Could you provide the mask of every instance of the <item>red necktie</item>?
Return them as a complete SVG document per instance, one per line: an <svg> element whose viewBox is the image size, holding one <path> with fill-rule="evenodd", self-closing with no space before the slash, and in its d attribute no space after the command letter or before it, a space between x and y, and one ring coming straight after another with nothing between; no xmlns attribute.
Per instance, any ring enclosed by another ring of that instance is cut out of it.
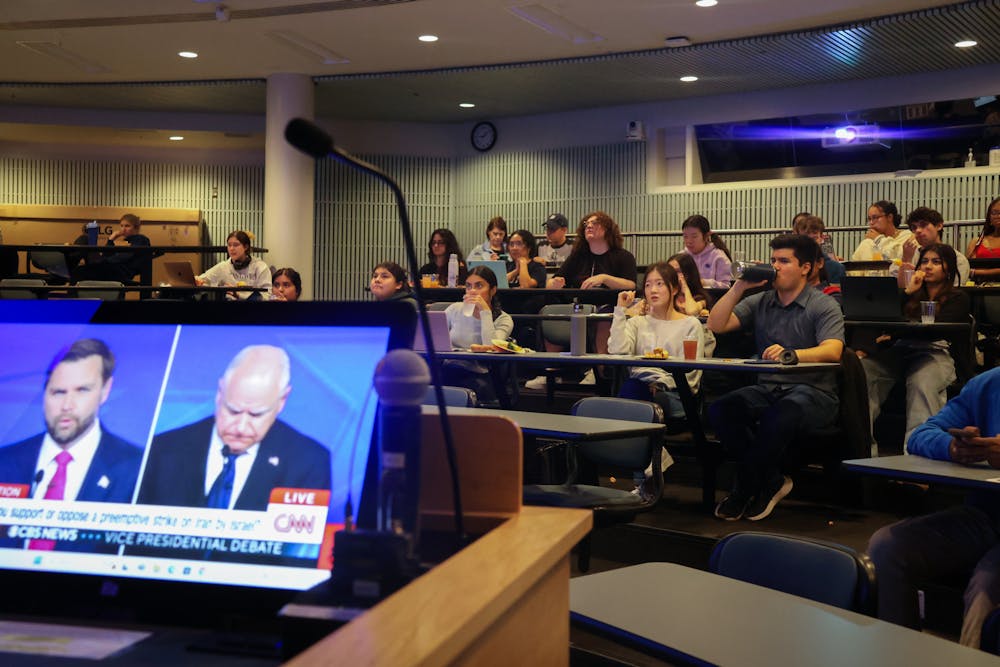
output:
<svg viewBox="0 0 1000 667"><path fill-rule="evenodd" d="M73 459L72 455L65 451L62 451L54 457L57 468L51 479L44 495L44 499L49 500L63 500L65 492L67 467ZM35 550L53 550L56 544L54 540L35 539L29 540L28 548Z"/></svg>

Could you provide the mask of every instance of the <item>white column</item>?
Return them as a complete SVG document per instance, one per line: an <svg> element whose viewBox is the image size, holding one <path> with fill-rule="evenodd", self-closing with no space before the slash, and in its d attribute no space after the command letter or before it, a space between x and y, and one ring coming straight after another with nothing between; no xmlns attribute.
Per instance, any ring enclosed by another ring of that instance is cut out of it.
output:
<svg viewBox="0 0 1000 667"><path fill-rule="evenodd" d="M314 85L309 75L281 73L267 77L267 99L265 155L264 230L261 245L270 251L262 258L275 268L292 267L302 275L303 298L312 299L314 278L313 248L314 242L314 195L315 161L288 144L284 137L285 126L291 118L300 117L311 120L314 113Z"/></svg>

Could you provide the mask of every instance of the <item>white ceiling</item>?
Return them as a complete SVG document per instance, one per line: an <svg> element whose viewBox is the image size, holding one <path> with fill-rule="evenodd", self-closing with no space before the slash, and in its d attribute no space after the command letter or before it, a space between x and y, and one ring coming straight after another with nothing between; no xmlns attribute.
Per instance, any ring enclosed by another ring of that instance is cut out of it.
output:
<svg viewBox="0 0 1000 667"><path fill-rule="evenodd" d="M230 0L224 4L191 0L1 0L0 5L0 105L16 106L263 114L266 76L276 72L298 72L316 76L318 117L449 122L646 102L1000 63L1000 0L955 3L938 0L720 0L716 7L699 8L690 0ZM569 39L522 19L517 13L538 11L561 17L593 38ZM343 57L349 62L324 64L320 57L273 39L273 33L291 34ZM45 43L63 50L61 58L41 54L18 43ZM691 47L665 49L664 38L679 35L690 38ZM973 38L981 44L971 49L955 49L954 41ZM440 36L438 43L424 44L415 38L428 32ZM176 55L179 50L197 51L200 57L189 61ZM696 83L680 83L683 74L699 75ZM474 111L458 109L459 101L475 102Z"/></svg>

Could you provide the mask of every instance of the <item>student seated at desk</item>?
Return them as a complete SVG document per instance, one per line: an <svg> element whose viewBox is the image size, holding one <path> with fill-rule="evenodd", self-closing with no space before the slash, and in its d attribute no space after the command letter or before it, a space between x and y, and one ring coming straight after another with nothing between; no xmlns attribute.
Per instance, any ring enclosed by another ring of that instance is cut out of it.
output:
<svg viewBox="0 0 1000 667"><path fill-rule="evenodd" d="M372 271L370 282L370 291L377 301L403 301L417 308L417 302L410 287L405 270L398 264L390 260L377 264Z"/></svg>
<svg viewBox="0 0 1000 667"><path fill-rule="evenodd" d="M869 406L872 425L879 414L882 406L898 378L906 378L906 432L904 438L904 446L914 429L945 405L947 387L956 380L956 368L946 340L915 339L882 334L874 339L874 345L859 346L857 353L861 359L869 385ZM934 301L937 305L936 322L968 322L970 309L968 295L954 287L956 268L956 255L954 249L944 244L934 244L921 249L917 262L917 268L905 291L903 311L910 320L918 320L921 314L921 302Z"/></svg>
<svg viewBox="0 0 1000 667"><path fill-rule="evenodd" d="M646 355L657 349L662 350L674 359L684 359L684 339L697 340L698 357L705 357L705 339L701 322L696 318L679 312L675 306L679 288L678 274L667 262L660 262L649 267L645 276L643 310L644 314L627 319L625 310L631 305L636 293L632 291L620 291L614 313L608 347L609 354ZM662 368L648 367L632 367L619 392L621 397L655 402L662 407L665 415L672 417L683 417L684 413L673 377ZM685 374L692 392L697 392L702 371L692 370Z"/></svg>
<svg viewBox="0 0 1000 667"><path fill-rule="evenodd" d="M470 270L465 282L465 295L462 302L453 303L445 309L452 346L459 349L470 349L472 345L489 345L493 339L507 340L513 328L513 319L502 310L497 294L497 279L492 270L485 266L478 266ZM482 400L489 401L496 397L488 377L490 369L480 363L451 360L447 360L442 366L444 384L466 387L475 391Z"/></svg>
<svg viewBox="0 0 1000 667"><path fill-rule="evenodd" d="M851 261L874 261L898 259L902 256L903 244L913 235L909 231L900 229L901 217L895 204L884 200L873 203L868 209L867 218L869 229L865 237L851 255Z"/></svg>
<svg viewBox="0 0 1000 667"><path fill-rule="evenodd" d="M834 373L820 373L790 376L760 374L757 384L731 391L713 402L709 409L710 419L724 448L738 460L738 466L732 491L714 510L718 518L733 521L745 517L754 521L767 517L776 505L792 489L792 480L782 475L779 467L786 448L795 438L832 423L838 416L839 404ZM771 263L775 271L773 289L742 298L747 289L766 284L738 280L710 311L708 327L717 334L753 327L756 351L762 359L776 361L787 351L795 362L839 362L844 347L844 322L840 308L832 298L807 286L807 280L820 252L819 246L808 236L788 234L771 239Z"/></svg>
<svg viewBox="0 0 1000 667"><path fill-rule="evenodd" d="M678 273L679 291L676 297L675 302L679 311L688 315L695 316L707 315L713 300L703 286L697 264L690 254L684 253L679 253L672 256L667 260L669 265Z"/></svg>
<svg viewBox="0 0 1000 667"><path fill-rule="evenodd" d="M868 552L875 565L878 578L878 614L880 619L920 630L921 618L918 600L918 588L934 581L950 582L960 575L968 581L964 595L964 613L960 641L963 645L978 648L983 621L990 612L1000 605L1000 503L995 493L970 494L966 504L925 516L907 519L880 529L870 539ZM1000 467L1000 368L994 368L969 381L960 393L939 412L914 430L908 443L909 453L928 458L967 464L985 461L994 468Z"/></svg>
<svg viewBox="0 0 1000 667"><path fill-rule="evenodd" d="M145 267L151 263L152 255L143 253L115 252L87 260L87 264L75 268L72 272L74 283L83 280L106 280L124 282L130 281L135 274L142 274ZM124 214L120 220L119 230L111 235L107 242L108 247L126 245L133 247L149 247L151 243L149 238L141 233L141 222L138 216L131 214Z"/></svg>
<svg viewBox="0 0 1000 667"><path fill-rule="evenodd" d="M229 258L215 265L195 278L196 285L267 288L271 286L271 275L269 266L261 259L252 257L250 253L251 241L249 234L244 231L233 231L227 237L227 251ZM234 292L234 298L256 300L268 297L266 293L258 292Z"/></svg>
<svg viewBox="0 0 1000 667"><path fill-rule="evenodd" d="M992 200L988 206L983 227L978 237L969 243L966 254L969 259L1000 259L1000 196ZM1000 268L981 268L970 272L970 276L978 282L995 282L1000 280Z"/></svg>
<svg viewBox="0 0 1000 667"><path fill-rule="evenodd" d="M547 281L547 274L544 265L534 261L537 251L535 236L529 230L516 230L509 238L507 244L509 259L506 263L508 284L510 288L544 288Z"/></svg>

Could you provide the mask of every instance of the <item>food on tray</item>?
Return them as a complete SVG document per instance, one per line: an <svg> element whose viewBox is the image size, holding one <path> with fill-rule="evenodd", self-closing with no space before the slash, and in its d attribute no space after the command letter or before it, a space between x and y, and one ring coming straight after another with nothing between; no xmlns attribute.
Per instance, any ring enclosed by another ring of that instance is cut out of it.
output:
<svg viewBox="0 0 1000 667"><path fill-rule="evenodd" d="M665 359L669 358L668 353L662 348L658 347L643 355L643 358L650 359Z"/></svg>

